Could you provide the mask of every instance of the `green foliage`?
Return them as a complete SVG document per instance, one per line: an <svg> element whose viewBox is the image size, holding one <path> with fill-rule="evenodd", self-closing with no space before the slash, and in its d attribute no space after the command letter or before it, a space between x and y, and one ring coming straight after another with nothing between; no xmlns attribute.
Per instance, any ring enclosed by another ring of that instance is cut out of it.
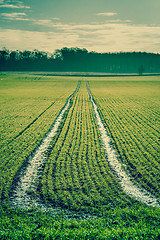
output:
<svg viewBox="0 0 160 240"><path fill-rule="evenodd" d="M53 77L43 77L28 75L3 75L2 74L0 84L1 115L2 117L1 133L0 152L0 198L2 198L4 204L8 204L8 195L12 185L13 180L21 168L27 164L27 159L35 149L39 145L43 138L50 128L59 113L60 109L64 106L68 97L74 92L77 84L77 79L74 79L71 85L70 81Z"/></svg>
<svg viewBox="0 0 160 240"><path fill-rule="evenodd" d="M101 239L139 239L160 239L159 225L160 217L159 209L146 206L131 199L124 193L111 170L104 156L104 152L96 121L86 87L86 83L82 82L79 92L74 97L72 103L65 117L65 121L59 130L58 137L53 140L46 154L48 158L37 178L37 191L33 197L41 196L46 204L50 202L57 208L57 212L43 212L33 209L27 211L20 209L13 209L8 206L9 194L13 182L20 169L27 164L27 158L34 150L41 141L50 128L59 112L64 105L67 99L76 88L78 78L56 77L43 77L27 75L1 75L0 88L1 112L2 120L1 133L0 188L2 204L0 208L0 239ZM112 138L112 143L118 153L119 160L126 165L126 170L145 188L158 196L159 165L158 156L158 135L159 123L158 119L159 109L159 77L152 78L152 82L147 78L142 77L142 82L139 77L120 81L116 78L98 79L90 78L90 88L97 104L99 111L107 130ZM69 215L67 215L65 209L69 209Z"/></svg>
<svg viewBox="0 0 160 240"><path fill-rule="evenodd" d="M96 74L97 72L100 73L122 74L123 73L135 74L150 73L160 73L160 54L149 53L143 52L129 52L111 53L107 53L89 52L85 49L76 48L71 48L63 47L65 48L55 50L54 54L48 54L48 53L36 50L32 51L10 51L6 49L0 50L0 71L34 71L61 72L88 72Z"/></svg>
<svg viewBox="0 0 160 240"><path fill-rule="evenodd" d="M62 130L56 143L53 147L52 151L45 166L42 178L42 193L45 201L49 201L54 202L55 205L70 209L78 210L78 211L82 210L86 212L95 212L100 215L103 207L110 205L114 206L117 204L123 206L133 203L130 199L125 196L110 169L104 155L104 151L100 141L100 134L97 127L93 110L86 87L86 83L82 81L80 90L74 98L72 106L69 111L68 115Z"/></svg>
<svg viewBox="0 0 160 240"><path fill-rule="evenodd" d="M5 210L1 208L0 211L0 218L1 220L0 225L0 239L6 240L9 239L15 240L26 239L95 239L109 239L113 240L129 239L127 240L136 239L145 239L152 240L150 239L158 240L160 236L159 224L160 216L160 212L152 208L143 207L139 208L135 208L131 207L123 209L116 207L108 210L103 217L92 217L92 216L87 219L81 219L81 217L75 218L70 218L70 219L63 217L63 212L57 214L53 216L48 212L44 213L32 209L29 211L10 209Z"/></svg>
<svg viewBox="0 0 160 240"><path fill-rule="evenodd" d="M126 166L126 170L130 173L134 181L139 182L139 184L154 194L159 198L160 161L159 163L160 156L159 145L159 131L160 127L159 116L159 104L160 98L159 83L160 77L152 77L152 81L149 81L149 77L142 77L142 82L138 76L136 82L136 78L130 78L130 81L123 80L123 83L116 78L114 82L106 81L95 81L95 79L90 82L90 87L95 100L98 106L99 112L106 128L112 140L112 143L117 152L119 160Z"/></svg>

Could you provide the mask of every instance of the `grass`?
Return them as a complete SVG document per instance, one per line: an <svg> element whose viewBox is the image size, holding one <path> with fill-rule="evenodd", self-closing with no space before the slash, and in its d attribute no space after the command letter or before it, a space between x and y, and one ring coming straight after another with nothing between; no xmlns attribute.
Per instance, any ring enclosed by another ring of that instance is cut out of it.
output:
<svg viewBox="0 0 160 240"><path fill-rule="evenodd" d="M63 212L56 215L57 216L52 216L48 213L43 213L39 211L32 209L29 211L9 209L7 210L1 209L1 222L0 238L5 240L8 239L12 239L16 240L23 239L108 239L116 240L125 239L129 240L133 239L145 239L152 240L150 239L158 240L160 236L159 221L160 214L154 209L145 207L136 208L132 207L122 209L117 206L117 207L109 209L102 217L90 218L86 219L76 218L67 219L63 217Z"/></svg>
<svg viewBox="0 0 160 240"><path fill-rule="evenodd" d="M53 145L43 172L42 180L39 184L36 195L40 194L45 202L51 201L59 207L58 212L53 215L49 212L42 212L36 209L27 210L10 208L8 201L12 183L17 172L26 161L27 157L41 141L69 96L75 90L79 78L38 76L26 75L7 75L1 75L0 88L1 110L2 121L1 132L1 188L0 231L0 239L160 239L159 223L160 219L160 213L159 209L147 206L132 199L125 195L111 171L105 158L91 103L87 91L85 82L81 82L81 88L72 101L72 105L67 114L63 127L59 133L59 138L52 141ZM157 154L158 121L159 107L159 78L138 77L133 79L129 77L124 80L119 78L88 78L91 91L97 104L104 123L113 141L114 146L119 154L119 160L126 164L128 172L142 185L158 196L157 188L158 176L157 168L159 169ZM65 213L65 207L71 212L68 218ZM146 172L141 170L142 166L147 172L147 182L145 182ZM87 218L81 217L82 213L89 214ZM138 173L142 174L142 178L138 179ZM140 148L135 145L136 138ZM138 170L134 170L133 166L138 166ZM151 165L147 159L148 153ZM134 160L135 152L138 157ZM152 182L152 186L147 184ZM144 155L144 146L146 150Z"/></svg>

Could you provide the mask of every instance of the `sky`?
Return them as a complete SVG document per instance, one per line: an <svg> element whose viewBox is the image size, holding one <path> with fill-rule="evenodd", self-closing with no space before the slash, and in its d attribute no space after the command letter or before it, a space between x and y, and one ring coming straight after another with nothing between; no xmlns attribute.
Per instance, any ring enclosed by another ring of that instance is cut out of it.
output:
<svg viewBox="0 0 160 240"><path fill-rule="evenodd" d="M37 49L41 51L49 52L53 53L56 49L60 49L64 47L72 47L85 48L89 51L104 52L131 52L135 51L160 53L160 0L23 0L19 1L15 0L0 0L0 50L4 47L11 50L32 50Z"/></svg>

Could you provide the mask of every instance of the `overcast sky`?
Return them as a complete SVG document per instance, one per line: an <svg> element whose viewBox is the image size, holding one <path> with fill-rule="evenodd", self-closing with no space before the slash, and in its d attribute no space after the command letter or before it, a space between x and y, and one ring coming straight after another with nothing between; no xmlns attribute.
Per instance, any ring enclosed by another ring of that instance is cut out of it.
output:
<svg viewBox="0 0 160 240"><path fill-rule="evenodd" d="M25 0L19 1L13 0L0 0L0 48L5 47L12 50L32 50L36 49L50 52L54 52L55 49L60 49L64 47L74 47L85 48L90 51L105 52L136 51L142 51L160 53L160 0Z"/></svg>

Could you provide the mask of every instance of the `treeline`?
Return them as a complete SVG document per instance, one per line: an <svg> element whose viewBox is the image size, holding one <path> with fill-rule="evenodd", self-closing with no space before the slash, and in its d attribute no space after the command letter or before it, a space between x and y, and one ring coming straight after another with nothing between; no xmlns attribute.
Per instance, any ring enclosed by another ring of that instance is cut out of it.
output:
<svg viewBox="0 0 160 240"><path fill-rule="evenodd" d="M78 72L91 72L114 73L137 73L141 74L146 73L160 73L160 54L149 53L143 52L131 52L109 53L105 53L89 52L85 49L75 48L68 48L64 48L55 50L56 51L52 54L41 51L36 50L32 51L17 51L12 51L5 49L0 50L0 71L49 71L53 72L55 71Z"/></svg>

